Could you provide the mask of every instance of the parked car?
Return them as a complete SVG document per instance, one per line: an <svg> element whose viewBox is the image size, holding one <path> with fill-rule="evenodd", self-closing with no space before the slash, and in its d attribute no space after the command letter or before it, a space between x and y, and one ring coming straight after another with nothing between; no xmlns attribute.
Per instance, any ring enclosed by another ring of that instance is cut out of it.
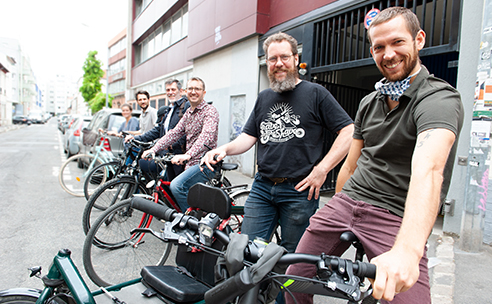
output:
<svg viewBox="0 0 492 304"><path fill-rule="evenodd" d="M64 115L59 116L58 121L58 129L64 134L66 129L67 129L69 121L70 121L71 115L67 114L62 114Z"/></svg>
<svg viewBox="0 0 492 304"><path fill-rule="evenodd" d="M64 136L63 145L64 143L64 150L68 157L78 154L80 150L79 143L81 139L82 129L89 125L92 118L91 116L78 116L69 128L65 131Z"/></svg>
<svg viewBox="0 0 492 304"><path fill-rule="evenodd" d="M31 121L29 117L25 115L17 115L12 117L12 123L15 124L25 124L30 125L31 123Z"/></svg>
<svg viewBox="0 0 492 304"><path fill-rule="evenodd" d="M118 131L121 125L125 122L125 118L123 117L120 109L102 109L94 115L88 126L83 130L79 144L80 148L80 153L87 153L94 150L94 147L99 145L100 141L103 137L99 138L91 145L87 144L87 139L86 144L84 144L84 136L90 133L90 136L95 136L99 128L106 130ZM124 143L123 138L113 136L109 136L103 140L105 140L104 145L105 149L112 152L116 156L122 155L124 151ZM133 116L138 118L140 115L140 111L135 111L131 112Z"/></svg>
<svg viewBox="0 0 492 304"><path fill-rule="evenodd" d="M45 122L45 121L41 113L30 113L29 116L30 120L31 118L32 123L40 124L44 124Z"/></svg>

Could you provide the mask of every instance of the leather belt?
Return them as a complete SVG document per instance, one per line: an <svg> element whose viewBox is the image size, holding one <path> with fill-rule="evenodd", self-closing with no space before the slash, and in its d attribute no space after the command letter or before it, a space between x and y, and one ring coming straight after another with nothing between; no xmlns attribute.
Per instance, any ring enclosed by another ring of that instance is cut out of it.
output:
<svg viewBox="0 0 492 304"><path fill-rule="evenodd" d="M305 176L303 177L292 178L274 177L273 178L267 177L267 178L275 184L280 184L286 182L299 182L305 178Z"/></svg>

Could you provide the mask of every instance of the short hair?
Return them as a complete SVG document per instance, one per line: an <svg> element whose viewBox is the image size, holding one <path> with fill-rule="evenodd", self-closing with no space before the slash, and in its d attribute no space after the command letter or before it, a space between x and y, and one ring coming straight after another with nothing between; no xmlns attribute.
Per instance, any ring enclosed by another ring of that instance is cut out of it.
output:
<svg viewBox="0 0 492 304"><path fill-rule="evenodd" d="M285 33L281 32L279 32L268 37L263 44L263 49L266 57L268 57L268 47L269 47L271 43L275 42L279 43L283 41L287 41L290 44L293 55L299 54L298 53L297 44L298 44L296 39L289 35Z"/></svg>
<svg viewBox="0 0 492 304"><path fill-rule="evenodd" d="M402 16L406 22L406 26L412 37L414 41L418 33L421 30L420 23L417 16L409 9L402 7L390 7L381 11L372 21L369 26L368 31L368 36L369 42L371 42L370 31L371 28L378 25L389 21L399 16Z"/></svg>
<svg viewBox="0 0 492 304"><path fill-rule="evenodd" d="M147 99L151 100L150 99L150 95L147 91L141 90L140 90L135 93L135 98L138 102L138 95L142 94L147 96Z"/></svg>
<svg viewBox="0 0 492 304"><path fill-rule="evenodd" d="M176 83L178 90L181 90L182 86L181 82L179 80L175 79L170 79L165 82L165 87L168 86L173 85L171 84Z"/></svg>
<svg viewBox="0 0 492 304"><path fill-rule="evenodd" d="M121 105L120 108L121 109L125 108L123 107L127 107L131 110L129 111L133 111L133 107L128 103L125 103Z"/></svg>
<svg viewBox="0 0 492 304"><path fill-rule="evenodd" d="M198 81L202 83L203 89L205 92L205 84L203 80L200 77L194 76L192 77L188 80L188 84L191 81Z"/></svg>

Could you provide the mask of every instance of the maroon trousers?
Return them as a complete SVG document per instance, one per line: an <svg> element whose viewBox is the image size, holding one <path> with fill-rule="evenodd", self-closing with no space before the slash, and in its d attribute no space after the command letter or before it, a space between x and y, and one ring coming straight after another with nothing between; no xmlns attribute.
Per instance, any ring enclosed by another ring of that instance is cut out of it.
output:
<svg viewBox="0 0 492 304"><path fill-rule="evenodd" d="M310 219L310 224L303 235L297 247L296 252L318 255L322 253L329 255L341 256L351 244L341 242L339 238L344 231L351 231L358 237L362 244L369 260L391 249L401 224L402 218L389 212L388 210L360 201L353 200L343 193L338 193ZM397 294L391 303L420 304L431 303L426 249L420 263L420 275L416 284L406 292ZM315 276L316 270L315 265L295 264L288 267L287 274L311 278ZM313 303L312 295L294 293L298 303ZM295 303L286 292L285 296L287 304ZM389 303L382 299L380 303Z"/></svg>

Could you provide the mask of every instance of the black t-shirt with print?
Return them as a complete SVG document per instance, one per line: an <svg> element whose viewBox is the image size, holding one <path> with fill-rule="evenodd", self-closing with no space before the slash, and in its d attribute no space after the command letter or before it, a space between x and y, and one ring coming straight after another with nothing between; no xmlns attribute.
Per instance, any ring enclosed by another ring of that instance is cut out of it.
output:
<svg viewBox="0 0 492 304"><path fill-rule="evenodd" d="M352 123L351 119L335 99L330 92L320 85L305 81L301 81L294 90L281 93L277 93L270 89L262 91L259 95L253 110L242 132L258 138L258 155L257 160L258 170L264 177L281 177L294 178L308 175L312 169L323 157L323 129L335 133Z"/></svg>

